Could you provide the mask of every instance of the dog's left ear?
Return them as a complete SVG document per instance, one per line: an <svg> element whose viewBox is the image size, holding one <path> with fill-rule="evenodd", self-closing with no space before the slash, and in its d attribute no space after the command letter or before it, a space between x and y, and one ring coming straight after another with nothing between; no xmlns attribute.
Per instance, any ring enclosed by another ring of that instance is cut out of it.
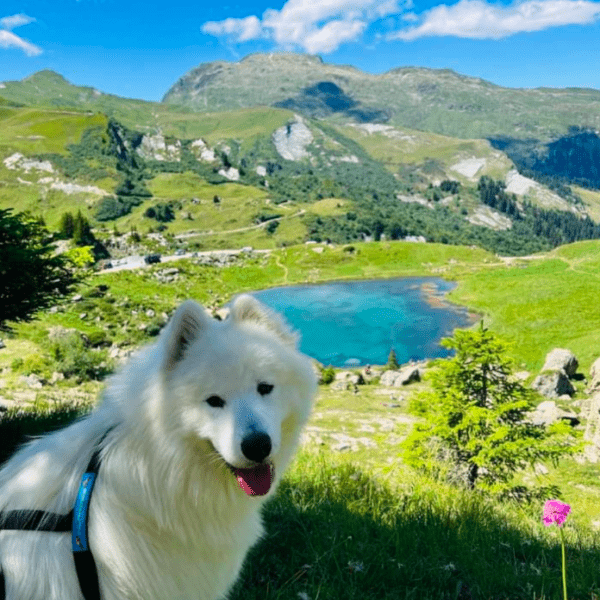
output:
<svg viewBox="0 0 600 600"><path fill-rule="evenodd" d="M231 306L230 318L237 322L248 322L256 324L276 335L284 344L296 348L299 338L298 334L290 329L282 317L261 303L253 297L245 294L237 297L234 301Z"/></svg>
<svg viewBox="0 0 600 600"><path fill-rule="evenodd" d="M165 332L166 339L165 341L166 349L164 367L167 372L173 369L183 358L187 349L195 339L199 338L208 324L209 317L201 306L192 300L188 300L179 306L168 325Z"/></svg>

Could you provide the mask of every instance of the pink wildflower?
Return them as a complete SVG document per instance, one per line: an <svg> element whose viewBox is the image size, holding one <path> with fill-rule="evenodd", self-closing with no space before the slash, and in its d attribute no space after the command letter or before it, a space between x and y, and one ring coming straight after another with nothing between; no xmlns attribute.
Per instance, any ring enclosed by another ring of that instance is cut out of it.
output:
<svg viewBox="0 0 600 600"><path fill-rule="evenodd" d="M556 523L558 527L562 526L571 510L571 506L558 500L549 500L544 504L543 519L542 519L545 526L549 526Z"/></svg>

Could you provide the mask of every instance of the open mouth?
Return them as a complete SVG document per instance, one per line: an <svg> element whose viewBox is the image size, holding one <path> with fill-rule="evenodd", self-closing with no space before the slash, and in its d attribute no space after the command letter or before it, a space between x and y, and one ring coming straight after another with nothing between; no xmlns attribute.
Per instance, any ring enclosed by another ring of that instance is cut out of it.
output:
<svg viewBox="0 0 600 600"><path fill-rule="evenodd" d="M248 468L239 468L228 465L234 474L242 490L249 496L262 496L268 493L274 479L275 469L273 464L267 462Z"/></svg>

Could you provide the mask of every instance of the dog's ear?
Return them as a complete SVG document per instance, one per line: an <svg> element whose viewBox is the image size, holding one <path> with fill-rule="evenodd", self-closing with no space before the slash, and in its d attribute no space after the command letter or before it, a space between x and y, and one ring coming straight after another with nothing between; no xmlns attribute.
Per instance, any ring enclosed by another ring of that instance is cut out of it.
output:
<svg viewBox="0 0 600 600"><path fill-rule="evenodd" d="M164 333L166 349L164 366L167 372L172 370L183 358L187 349L195 339L201 336L203 331L208 325L209 317L201 306L192 300L188 300L179 306L170 321Z"/></svg>
<svg viewBox="0 0 600 600"><path fill-rule="evenodd" d="M239 323L244 322L249 322L254 323L274 334L285 344L296 348L299 338L298 334L290 329L282 317L261 303L253 297L249 295L240 295L234 301L231 306L230 318Z"/></svg>

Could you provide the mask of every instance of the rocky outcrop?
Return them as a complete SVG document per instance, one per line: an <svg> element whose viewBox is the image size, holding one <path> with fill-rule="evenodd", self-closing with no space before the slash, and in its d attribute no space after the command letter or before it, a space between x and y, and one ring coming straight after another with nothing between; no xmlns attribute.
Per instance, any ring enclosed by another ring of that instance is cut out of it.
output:
<svg viewBox="0 0 600 600"><path fill-rule="evenodd" d="M196 139L191 144L191 151L194 155L198 161L211 162L216 161L216 156L214 150L208 148L205 142L201 139Z"/></svg>
<svg viewBox="0 0 600 600"><path fill-rule="evenodd" d="M159 133L154 135L144 135L140 144L135 150L142 158L159 161L181 161L181 143L178 139L173 143L168 143L163 135Z"/></svg>
<svg viewBox="0 0 600 600"><path fill-rule="evenodd" d="M37 171L42 171L52 173L54 173L54 169L52 163L46 160L30 159L17 152L2 161L6 168L13 170L22 170L28 173L32 170Z"/></svg>
<svg viewBox="0 0 600 600"><path fill-rule="evenodd" d="M307 150L308 145L313 142L313 136L311 131L300 116L296 115L295 120L280 128L274 132L272 137L275 147L282 158L293 161L298 161L311 156Z"/></svg>
<svg viewBox="0 0 600 600"><path fill-rule="evenodd" d="M226 169L219 169L218 174L227 179L231 181L240 181L240 175L239 170L233 167Z"/></svg>

